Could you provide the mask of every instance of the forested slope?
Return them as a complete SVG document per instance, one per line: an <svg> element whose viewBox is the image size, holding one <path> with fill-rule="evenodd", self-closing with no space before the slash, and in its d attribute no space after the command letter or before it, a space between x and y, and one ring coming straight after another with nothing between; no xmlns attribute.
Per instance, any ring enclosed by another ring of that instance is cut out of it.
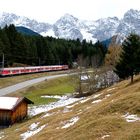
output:
<svg viewBox="0 0 140 140"><path fill-rule="evenodd" d="M81 43L79 39L75 40L72 40L58 39L50 37L34 36L28 36L17 32L17 31L14 25L10 25L2 29L0 29L0 57L2 60L2 54L4 54L5 58L5 66L11 66L15 63L20 63L28 65L42 65L63 64L68 64L71 66L72 62L78 61L79 56L82 56L82 58L86 58L88 61L88 65L92 65L91 64L92 59L95 59L94 55L98 56L98 64L100 65L103 61L105 55L106 49L100 42L95 43L97 44L92 44L92 42L87 43L84 39Z"/></svg>

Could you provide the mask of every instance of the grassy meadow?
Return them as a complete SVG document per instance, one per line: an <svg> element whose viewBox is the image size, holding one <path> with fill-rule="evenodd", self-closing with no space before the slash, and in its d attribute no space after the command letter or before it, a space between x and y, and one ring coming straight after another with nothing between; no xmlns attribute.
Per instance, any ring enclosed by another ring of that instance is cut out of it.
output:
<svg viewBox="0 0 140 140"><path fill-rule="evenodd" d="M34 105L37 105L46 104L50 102L56 101L58 99L48 98L41 98L41 96L46 95L59 95L72 94L74 91L74 87L70 81L71 78L69 77L62 77L58 79L53 79L41 82L41 83L34 85L26 89L20 91L20 92L18 91L12 94L6 95L9 96L22 96L26 97L34 102Z"/></svg>
<svg viewBox="0 0 140 140"><path fill-rule="evenodd" d="M11 139L17 140L21 139L21 134L25 133L25 132L29 131L31 124L35 123L39 123L38 128L44 125L46 126L39 132L31 136L28 140L103 140L101 139L110 140L140 140L140 76L136 76L134 79L134 83L130 85L130 80L126 80L112 86L83 99L72 105L67 107L62 107L57 109L51 110L48 112L50 115L44 117L45 113L40 114L31 118L25 120L21 123L17 123L9 128L2 130L4 134L3 140L13 140ZM53 95L57 94L60 95L67 93L73 92L74 90L68 76L60 79L55 80L51 80L45 81L38 85L33 86L26 90L19 93L14 94L24 95L32 100L36 100L36 104L43 104L48 102L40 100L40 96L48 94ZM78 117L79 120L67 128L62 127L66 124L74 117ZM130 122L127 121L125 117L126 114L135 115L137 116L137 120ZM63 111L67 109L67 112Z"/></svg>

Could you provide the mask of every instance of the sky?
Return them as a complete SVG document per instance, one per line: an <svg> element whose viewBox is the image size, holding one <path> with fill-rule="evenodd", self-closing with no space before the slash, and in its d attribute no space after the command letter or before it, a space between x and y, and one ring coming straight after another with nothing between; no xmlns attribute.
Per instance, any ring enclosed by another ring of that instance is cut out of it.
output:
<svg viewBox="0 0 140 140"><path fill-rule="evenodd" d="M0 0L0 12L6 12L13 13L18 15L27 17L42 22L54 23L55 22L62 16L67 13L68 13L80 19L85 20L96 20L100 18L103 18L117 16L118 18L122 18L125 12L130 9L140 10L140 0Z"/></svg>

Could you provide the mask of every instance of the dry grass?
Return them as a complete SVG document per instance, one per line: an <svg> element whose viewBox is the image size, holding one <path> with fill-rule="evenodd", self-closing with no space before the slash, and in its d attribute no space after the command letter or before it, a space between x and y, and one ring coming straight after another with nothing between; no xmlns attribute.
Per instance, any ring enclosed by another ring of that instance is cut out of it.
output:
<svg viewBox="0 0 140 140"><path fill-rule="evenodd" d="M35 135L29 138L29 140L101 140L105 137L104 139L109 140L140 140L140 121L132 122L130 123L125 120L122 116L128 113L133 114L137 114L140 118L140 76L136 76L134 84L131 85L129 84L130 80L123 81L109 88L103 90L95 94L102 94L98 97L94 99L94 95L87 97L89 100L83 103L79 103L72 108L68 109L72 111L65 113L63 112L64 108L61 108L50 111L50 113L55 113L50 116L43 118L41 117L45 114L41 114L31 119L25 121L19 124L15 124L10 128L4 130L4 132L7 137L3 138L3 140L12 140L14 137L14 140L20 140L20 134L25 132L29 129L28 127L34 122L40 122L39 126L46 124L47 126L41 131ZM62 129L62 126L69 120L77 115L79 118L78 122L72 126L66 129ZM99 99L103 101L96 103L92 103L93 101Z"/></svg>

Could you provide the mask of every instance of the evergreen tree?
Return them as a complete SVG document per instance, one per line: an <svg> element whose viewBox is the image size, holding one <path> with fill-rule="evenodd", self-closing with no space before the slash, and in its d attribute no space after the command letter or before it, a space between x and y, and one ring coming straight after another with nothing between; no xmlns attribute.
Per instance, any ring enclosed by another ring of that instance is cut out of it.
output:
<svg viewBox="0 0 140 140"><path fill-rule="evenodd" d="M9 25L11 26L5 26L5 28L1 29L0 30L0 54L4 54L6 62L6 66L13 66L14 63L20 63L30 65L52 65L63 64L67 64L72 67L72 62L77 62L78 58L78 56L82 56L83 57L82 61L87 62L86 64L87 66L91 66L91 60L94 55L98 56L98 65L100 65L104 58L105 53L104 48L99 42L95 45L92 44L92 42L89 43L84 40L82 42L78 39L76 40L72 40L58 39L51 37L31 36L26 35L24 34L18 33L14 25Z"/></svg>
<svg viewBox="0 0 140 140"><path fill-rule="evenodd" d="M122 79L123 79L127 78L131 76L131 83L133 82L133 78L134 74L138 73L140 70L139 68L140 64L140 37L137 35L132 33L132 34L129 35L123 43L122 46L122 52L120 56L120 58L117 64L116 63L115 71L118 76Z"/></svg>

